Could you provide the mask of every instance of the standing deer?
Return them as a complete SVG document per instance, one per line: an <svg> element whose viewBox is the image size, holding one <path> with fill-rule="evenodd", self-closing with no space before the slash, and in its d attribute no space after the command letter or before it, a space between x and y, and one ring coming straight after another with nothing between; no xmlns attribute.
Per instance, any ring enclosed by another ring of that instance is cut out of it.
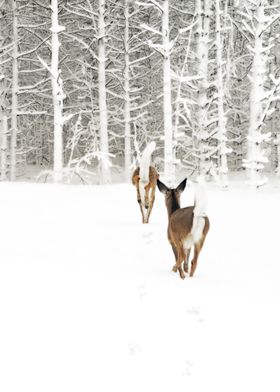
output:
<svg viewBox="0 0 280 392"><path fill-rule="evenodd" d="M133 185L135 185L137 190L137 200L139 204L142 216L142 223L149 223L150 215L153 207L155 196L156 187L159 176L156 169L152 166L150 166L151 160L151 156L155 148L155 142L151 142L145 149L140 160L140 163L133 173L132 180Z"/></svg>
<svg viewBox="0 0 280 392"><path fill-rule="evenodd" d="M200 188L198 188L196 193L194 206L180 208L180 197L185 188L187 179L185 179L174 189L169 188L159 180L157 182L158 188L165 196L165 202L168 214L168 239L172 247L175 257L176 262L172 269L175 273L179 270L180 277L184 280L185 276L182 267L182 263L184 262L183 266L186 273L188 272L188 261L192 247L194 247L194 255L191 264L190 278L193 276L197 266L198 257L203 245L210 226L209 220L204 211L203 195Z"/></svg>

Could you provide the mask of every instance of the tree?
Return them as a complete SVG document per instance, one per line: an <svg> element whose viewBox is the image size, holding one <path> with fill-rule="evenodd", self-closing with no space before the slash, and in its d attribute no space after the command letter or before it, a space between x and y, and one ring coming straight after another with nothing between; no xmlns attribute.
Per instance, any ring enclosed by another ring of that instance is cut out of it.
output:
<svg viewBox="0 0 280 392"><path fill-rule="evenodd" d="M160 2L153 0L145 3L137 1L137 5L156 8L161 15L161 31L156 27L144 25L141 26L156 37L161 36L161 43L156 43L148 40L150 47L161 53L163 61L162 65L163 73L163 113L164 135L164 176L171 182L173 182L175 173L174 171L173 138L173 129L172 118L173 114L171 96L172 92L171 77L171 53L173 48L173 44L170 40L169 11L169 0L163 0Z"/></svg>
<svg viewBox="0 0 280 392"><path fill-rule="evenodd" d="M99 0L98 19L98 65L99 63L98 72L99 100L99 108L100 130L100 150L102 155L101 158L101 179L102 183L107 183L111 181L110 164L109 154L108 131L108 125L106 93L106 67L105 44L105 39L106 35L105 26L105 0Z"/></svg>
<svg viewBox="0 0 280 392"><path fill-rule="evenodd" d="M217 72L217 106L218 110L217 131L217 137L219 145L218 160L219 174L221 182L222 187L228 187L228 173L227 154L233 150L228 148L226 142L227 142L226 127L227 120L224 109L225 97L224 72L224 62L223 55L224 49L223 45L222 34L225 30L221 24L221 18L222 12L220 6L220 0L215 0L216 26L216 38L215 42L216 46ZM224 14L224 18L226 17Z"/></svg>
<svg viewBox="0 0 280 392"><path fill-rule="evenodd" d="M8 168L7 159L8 126L8 118L6 108L6 96L5 76L2 74L0 74L0 177L2 181L7 180L7 172Z"/></svg>
<svg viewBox="0 0 280 392"><path fill-rule="evenodd" d="M259 0L256 5L252 4L247 9L247 13L243 13L246 18L243 22L246 29L252 37L252 45L248 46L253 58L253 62L249 78L251 85L249 108L250 113L248 135L248 146L247 157L244 161L244 167L248 169L249 180L251 185L258 187L263 185L266 181L266 177L261 174L268 159L262 147L264 142L268 142L271 136L271 132L265 132L265 118L272 114L271 107L271 103L278 88L280 80L274 80L274 88L267 90L266 85L268 72L267 63L269 54L273 44L268 38L267 30L275 20L275 15L271 16L268 14L269 10L269 6L267 0Z"/></svg>
<svg viewBox="0 0 280 392"><path fill-rule="evenodd" d="M199 81L198 79L196 105L197 109L195 114L197 126L196 136L197 142L197 150L199 165L199 172L204 177L209 169L210 154L209 149L210 138L209 129L209 109L211 102L211 98L208 97L209 77L208 79L209 56L209 45L210 39L209 35L210 27L210 10L212 1L204 0L196 0L196 14L197 18L196 33L197 40L196 49L196 55Z"/></svg>
<svg viewBox="0 0 280 392"><path fill-rule="evenodd" d="M51 46L52 50L52 59L50 72L52 77L52 94L53 98L54 120L54 182L62 182L63 158L63 99L64 99L62 83L61 72L59 68L59 48L60 44L58 34L65 29L59 25L58 16L58 0L52 0L51 4L52 18L52 24L51 28L52 38L52 42Z"/></svg>
<svg viewBox="0 0 280 392"><path fill-rule="evenodd" d="M18 123L18 93L19 89L18 82L19 73L18 66L18 19L17 0L12 0L13 24L13 55L12 53L13 61L12 84L12 98L11 121L11 131L10 154L10 177L11 181L14 181L16 176L16 153L17 145Z"/></svg>

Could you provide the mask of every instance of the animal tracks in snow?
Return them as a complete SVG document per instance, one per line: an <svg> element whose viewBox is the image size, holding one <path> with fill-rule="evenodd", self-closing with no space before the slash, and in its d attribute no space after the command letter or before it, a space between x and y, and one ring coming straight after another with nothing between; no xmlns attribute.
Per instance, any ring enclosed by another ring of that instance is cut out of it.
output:
<svg viewBox="0 0 280 392"><path fill-rule="evenodd" d="M140 300L144 299L147 294L146 285L144 284L142 284L138 286L138 293Z"/></svg>
<svg viewBox="0 0 280 392"><path fill-rule="evenodd" d="M191 370L194 365L192 361L187 360L185 363L185 367L182 373L182 376L191 376Z"/></svg>
<svg viewBox="0 0 280 392"><path fill-rule="evenodd" d="M144 232L143 234L142 232L142 237L146 244L146 245L150 245L152 243L153 239L153 232Z"/></svg>
<svg viewBox="0 0 280 392"><path fill-rule="evenodd" d="M139 346L135 344L129 343L128 348L128 354L129 356L133 356L141 352L142 351L140 347Z"/></svg>
<svg viewBox="0 0 280 392"><path fill-rule="evenodd" d="M201 312L199 308L200 307L192 307L187 310L187 314L188 314L194 317L195 320L200 323L204 321L203 317L201 316Z"/></svg>

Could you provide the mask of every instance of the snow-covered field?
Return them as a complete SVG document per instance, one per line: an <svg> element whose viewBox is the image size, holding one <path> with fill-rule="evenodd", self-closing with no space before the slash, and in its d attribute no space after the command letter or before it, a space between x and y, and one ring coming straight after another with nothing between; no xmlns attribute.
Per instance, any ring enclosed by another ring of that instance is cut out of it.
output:
<svg viewBox="0 0 280 392"><path fill-rule="evenodd" d="M182 280L171 271L174 261L166 236L167 215L162 196L158 191L150 225L142 225L134 188L130 185L94 186L68 186L0 183L1 223L0 227L1 249L0 272L0 392L71 392L109 392L113 391L146 392L150 391L229 392L257 391L280 392L279 366L280 346L280 277L279 226L280 218L279 187L276 183L256 192L237 183L227 192L210 185L208 199L208 211L211 222L210 231L201 254L195 277ZM193 190L188 187L182 199L183 206L191 203Z"/></svg>

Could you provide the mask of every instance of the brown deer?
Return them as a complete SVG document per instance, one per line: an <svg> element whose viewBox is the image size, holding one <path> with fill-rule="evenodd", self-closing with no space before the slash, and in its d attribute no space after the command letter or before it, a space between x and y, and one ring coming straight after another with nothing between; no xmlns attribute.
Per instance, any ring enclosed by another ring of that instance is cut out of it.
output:
<svg viewBox="0 0 280 392"><path fill-rule="evenodd" d="M176 262L172 269L175 272L179 271L180 276L183 280L185 277L182 267L182 263L184 262L183 267L185 272L188 273L188 263L191 250L194 246L194 255L191 263L190 278L194 275L197 265L198 258L210 226L208 217L204 214L203 197L202 191L198 187L195 197L195 205L190 207L180 208L180 197L186 186L187 178L180 183L176 189L169 188L159 180L157 182L158 188L165 196L165 202L168 214L168 238L173 250Z"/></svg>
<svg viewBox="0 0 280 392"><path fill-rule="evenodd" d="M151 159L151 155L155 148L155 143L151 142L144 150L140 161L140 165L134 170L132 178L132 184L136 187L137 191L137 200L139 204L142 216L142 223L149 223L150 215L153 207L157 182L159 175L156 169L152 166L150 166Z"/></svg>

